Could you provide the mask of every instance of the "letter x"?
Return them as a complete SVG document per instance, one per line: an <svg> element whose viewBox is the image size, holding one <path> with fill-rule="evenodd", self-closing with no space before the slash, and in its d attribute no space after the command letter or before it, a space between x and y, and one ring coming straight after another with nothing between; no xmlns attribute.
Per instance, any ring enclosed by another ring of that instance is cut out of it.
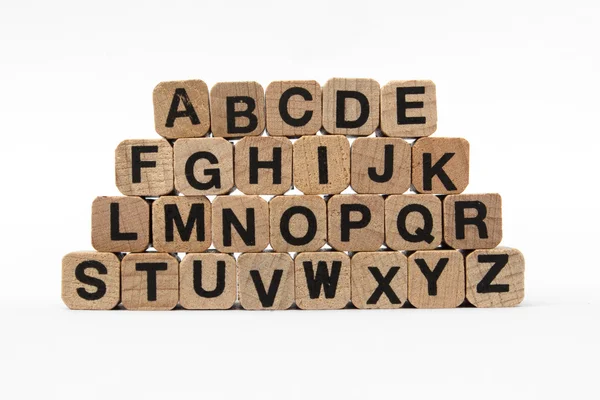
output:
<svg viewBox="0 0 600 400"><path fill-rule="evenodd" d="M389 299L391 304L401 304L400 300L390 286L392 280L399 271L400 267L395 266L390 268L385 277L381 274L380 270L376 267L367 267L379 285L377 287L369 299L368 298L367 304L376 304L384 292Z"/></svg>

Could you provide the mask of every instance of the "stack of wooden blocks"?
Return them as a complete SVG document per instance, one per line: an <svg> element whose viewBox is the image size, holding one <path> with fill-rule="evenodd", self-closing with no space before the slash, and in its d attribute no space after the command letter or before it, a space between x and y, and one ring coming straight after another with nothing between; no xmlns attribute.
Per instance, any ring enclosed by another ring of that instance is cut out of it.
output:
<svg viewBox="0 0 600 400"><path fill-rule="evenodd" d="M117 146L115 157L116 185L124 197L97 197L92 206L92 245L98 252L75 252L64 256L62 271L62 299L70 309L113 309L120 303L129 310L170 310L179 305L186 309L231 309L238 302L243 309L287 309L296 304L299 309L342 309L351 303L358 308L453 308L463 304L485 307L516 306L524 297L524 258L517 249L497 247L502 239L501 197L497 194L461 194L469 183L469 143L463 138L430 138L437 128L436 87L430 80L392 81L382 87L374 80L333 78L322 87L315 81L280 81L271 83L265 91L257 82L222 82L209 89L202 80L162 82L153 90L155 126L162 139L126 140ZM293 186L304 195L287 194ZM244 195L230 194L236 188Z"/></svg>

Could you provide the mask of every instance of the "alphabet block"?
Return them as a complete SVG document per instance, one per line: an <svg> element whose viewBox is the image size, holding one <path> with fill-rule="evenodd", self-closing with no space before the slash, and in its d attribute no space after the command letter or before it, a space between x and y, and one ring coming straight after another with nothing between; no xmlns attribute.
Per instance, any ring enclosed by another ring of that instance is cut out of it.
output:
<svg viewBox="0 0 600 400"><path fill-rule="evenodd" d="M328 243L335 249L341 251L376 251L381 247L384 241L384 202L383 197L376 195L337 195L332 197L327 201L328 219Z"/></svg>
<svg viewBox="0 0 600 400"><path fill-rule="evenodd" d="M464 192L469 182L469 143L463 138L421 138L416 141L412 148L412 184L418 193L443 194L454 194Z"/></svg>
<svg viewBox="0 0 600 400"><path fill-rule="evenodd" d="M351 148L351 186L357 193L374 194L402 194L409 189L411 182L411 146L403 139L376 137L378 138L359 138L354 141Z"/></svg>
<svg viewBox="0 0 600 400"><path fill-rule="evenodd" d="M211 202L204 196L162 196L152 203L152 217L153 247L160 252L202 252L208 249L212 243L211 226Z"/></svg>
<svg viewBox="0 0 600 400"><path fill-rule="evenodd" d="M463 255L459 251L453 250L430 250L426 251L417 251L408 257L408 301L417 308L452 308L457 307L463 303L465 298L465 271Z"/></svg>
<svg viewBox="0 0 600 400"><path fill-rule="evenodd" d="M235 144L235 185L242 192L246 194L276 195L285 193L292 187L292 144L289 139L281 137L264 137L246 137Z"/></svg>
<svg viewBox="0 0 600 400"><path fill-rule="evenodd" d="M443 237L442 226L442 201L435 195L412 195L395 195L387 197L385 201L385 241L388 247L395 250L421 250L434 249L440 246Z"/></svg>
<svg viewBox="0 0 600 400"><path fill-rule="evenodd" d="M97 197L92 204L92 246L99 252L141 252L147 249L150 243L150 208L148 203L140 197Z"/></svg>
<svg viewBox="0 0 600 400"><path fill-rule="evenodd" d="M296 303L300 309L341 309L347 306L351 298L350 263L350 259L344 252L319 251L321 252L312 252L298 253L294 261L295 265Z"/></svg>
<svg viewBox="0 0 600 400"><path fill-rule="evenodd" d="M63 257L62 262L62 300L70 309L79 310L107 310L115 308L118 304L120 299L120 260L114 253L88 252L72 252Z"/></svg>
<svg viewBox="0 0 600 400"><path fill-rule="evenodd" d="M500 247L494 249L473 251L466 258L466 295L469 302L479 308L492 307L512 307L521 303L524 297L524 274L525 264L523 255L519 250L505 247Z"/></svg>
<svg viewBox="0 0 600 400"><path fill-rule="evenodd" d="M175 185L176 190L185 195L212 195L225 194L232 190L234 185L234 172L233 144L221 138L197 138L195 139L178 139L174 145L174 163Z"/></svg>
<svg viewBox="0 0 600 400"><path fill-rule="evenodd" d="M320 136L303 136L293 144L293 175L294 185L305 194L338 194L347 188L350 182L350 147L346 137L318 135Z"/></svg>
<svg viewBox="0 0 600 400"><path fill-rule="evenodd" d="M161 82L155 87L153 94L155 129L158 134L169 139L200 137L205 136L210 128L209 96L207 84L201 80L184 80L180 81Z"/></svg>
<svg viewBox="0 0 600 400"><path fill-rule="evenodd" d="M264 91L261 85L256 82L219 82L213 86L210 92L210 105L212 132L215 137L237 138L245 136L260 136L265 128L265 108Z"/></svg>
<svg viewBox="0 0 600 400"><path fill-rule="evenodd" d="M400 80L390 82L382 87L381 92L381 132L387 136L410 138L428 136L434 133L437 128L436 86L431 80Z"/></svg>
<svg viewBox="0 0 600 400"><path fill-rule="evenodd" d="M173 192L173 150L170 144L164 139L149 140L141 139L133 139L121 142L115 150L115 175L117 187L122 194L133 196L159 196Z"/></svg>
<svg viewBox="0 0 600 400"><path fill-rule="evenodd" d="M122 305L129 310L171 310L177 305L179 297L179 260L171 254L150 252L148 253L132 253L125 255L121 263Z"/></svg>
<svg viewBox="0 0 600 400"><path fill-rule="evenodd" d="M271 309L287 309L291 307L294 301L294 267L292 258L286 253L248 253L242 254L238 257L239 291L240 303L243 308L248 310Z"/></svg>
<svg viewBox="0 0 600 400"><path fill-rule="evenodd" d="M266 130L270 136L280 136L295 137L307 135L314 135L321 129L322 119L322 106L321 87L318 82L312 80L304 81L275 81L269 84L266 90Z"/></svg>
<svg viewBox="0 0 600 400"><path fill-rule="evenodd" d="M237 295L236 261L230 254L211 252L209 253L188 253L181 262L179 269L180 305L187 309L229 309L234 305Z"/></svg>
<svg viewBox="0 0 600 400"><path fill-rule="evenodd" d="M265 249L269 243L269 214L268 203L259 196L218 196L213 200L212 211L213 235L213 244L217 250L224 253L247 252L259 252Z"/></svg>
<svg viewBox="0 0 600 400"><path fill-rule="evenodd" d="M352 303L359 309L374 309L401 308L407 299L407 258L403 253L390 251L380 251L378 252L360 252L353 255L351 259Z"/></svg>
<svg viewBox="0 0 600 400"><path fill-rule="evenodd" d="M354 136L367 136L375 132L379 125L380 84L372 79L361 79L331 78L323 87L323 127L327 133Z"/></svg>
<svg viewBox="0 0 600 400"><path fill-rule="evenodd" d="M447 196L444 200L444 241L451 247L457 249L490 249L496 247L502 241L502 211L501 196L497 194L464 194Z"/></svg>

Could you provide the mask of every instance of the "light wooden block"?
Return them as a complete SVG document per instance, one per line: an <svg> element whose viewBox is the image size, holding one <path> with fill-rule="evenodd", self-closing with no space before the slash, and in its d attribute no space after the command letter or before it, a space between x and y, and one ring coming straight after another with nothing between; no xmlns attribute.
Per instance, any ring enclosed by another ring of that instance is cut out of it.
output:
<svg viewBox="0 0 600 400"><path fill-rule="evenodd" d="M161 82L154 88L153 95L155 129L158 134L169 139L188 138L205 136L210 130L209 92L206 83L201 80L184 80L178 81Z"/></svg>
<svg viewBox="0 0 600 400"><path fill-rule="evenodd" d="M321 251L298 253L294 261L295 267L296 304L301 309L341 309L347 306L351 299L350 259L344 252L337 252Z"/></svg>
<svg viewBox="0 0 600 400"><path fill-rule="evenodd" d="M459 251L453 250L430 250L426 251L417 251L408 257L408 301L417 308L455 308L462 304L465 298L465 271L463 255Z"/></svg>
<svg viewBox="0 0 600 400"><path fill-rule="evenodd" d="M466 296L470 303L480 308L493 307L512 307L521 303L524 297L524 278L525 262L522 253L517 249L502 247L491 249L475 250L466 257Z"/></svg>
<svg viewBox="0 0 600 400"><path fill-rule="evenodd" d="M259 136L265 130L265 106L264 91L261 85L256 82L219 82L212 87L210 93L210 106L212 134L216 137L237 138L247 136Z"/></svg>
<svg viewBox="0 0 600 400"><path fill-rule="evenodd" d="M79 310L109 310L115 308L120 300L120 260L114 253L86 251L68 253L62 260L62 300L70 309Z"/></svg>
<svg viewBox="0 0 600 400"><path fill-rule="evenodd" d="M407 258L402 252L386 251L378 252L360 252L353 255L351 261L352 303L358 308L363 309L384 309L401 308L407 300Z"/></svg>
<svg viewBox="0 0 600 400"><path fill-rule="evenodd" d="M444 241L451 247L457 249L490 249L499 245L502 239L502 204L501 195L494 193L487 194L467 194L446 196L443 204L444 212Z"/></svg>
<svg viewBox="0 0 600 400"><path fill-rule="evenodd" d="M412 148L412 185L418 193L441 194L455 194L463 192L469 183L469 144L467 140L460 138L421 138L416 141Z"/></svg>
<svg viewBox="0 0 600 400"><path fill-rule="evenodd" d="M351 186L357 193L372 194L402 194L410 188L411 180L411 146L404 139L375 137L377 138L359 138L354 141L351 147Z"/></svg>
<svg viewBox="0 0 600 400"><path fill-rule="evenodd" d="M376 195L359 195L349 194L332 196L327 202L328 218L328 242L330 246L339 251L377 251L384 242L384 200L382 196Z"/></svg>
<svg viewBox="0 0 600 400"><path fill-rule="evenodd" d="M188 253L179 264L179 304L186 309L229 309L234 305L237 295L237 283L236 262L232 255L213 252L206 253Z"/></svg>
<svg viewBox="0 0 600 400"><path fill-rule="evenodd" d="M218 251L225 253L250 252L259 252L265 249L269 244L269 210L267 201L258 196L217 196L214 200L212 206L212 220L213 244Z"/></svg>
<svg viewBox="0 0 600 400"><path fill-rule="evenodd" d="M278 136L297 137L307 135L315 135L322 127L322 105L321 86L315 80L300 81L292 80L290 81L275 81L270 83L266 90L266 129L269 135Z"/></svg>
<svg viewBox="0 0 600 400"><path fill-rule="evenodd" d="M381 132L387 136L410 138L429 136L437 130L437 112L436 85L431 80L401 80L399 81L392 81L383 86L381 90Z"/></svg>
<svg viewBox="0 0 600 400"><path fill-rule="evenodd" d="M169 143L163 139L148 140L144 139L131 139L120 142L115 151L115 177L117 187L122 194L133 196L159 196L171 193L174 189L173 178L173 149Z"/></svg>
<svg viewBox="0 0 600 400"><path fill-rule="evenodd" d="M292 162L293 150L292 143L289 139L281 137L264 137L246 137L235 144L235 165L234 169L235 185L240 191L246 194L275 195L283 194L292 187Z"/></svg>
<svg viewBox="0 0 600 400"><path fill-rule="evenodd" d="M145 200L139 197L125 197L121 196L109 197L102 196L95 199L92 204L92 246L99 252L141 252L147 249L150 243L150 206Z"/></svg>
<svg viewBox="0 0 600 400"><path fill-rule="evenodd" d="M152 245L158 252L202 252L208 249L212 243L211 224L211 202L204 196L162 196L152 203Z"/></svg>
<svg viewBox="0 0 600 400"><path fill-rule="evenodd" d="M411 194L409 195L393 195L386 198L385 203L385 241L388 247L395 250L404 250L408 251L434 249L441 245L443 237L442 220L442 202L437 196L424 194L420 195Z"/></svg>
<svg viewBox="0 0 600 400"><path fill-rule="evenodd" d="M174 163L175 187L177 191L185 195L211 195L226 194L234 188L234 167L233 144L221 138L196 138L194 139L178 139L174 145Z"/></svg>
<svg viewBox="0 0 600 400"><path fill-rule="evenodd" d="M344 137L338 136L318 135L320 136L305 136L297 140L293 145L293 180L295 187L305 194L338 194L347 188L350 182L350 148L348 140Z"/></svg>
<svg viewBox="0 0 600 400"><path fill-rule="evenodd" d="M372 79L331 78L323 87L323 128L327 133L354 136L367 136L375 132L379 125L380 86L378 82Z"/></svg>
<svg viewBox="0 0 600 400"><path fill-rule="evenodd" d="M250 310L273 309L288 309L294 304L294 266L292 258L286 253L266 253L246 253L239 256L237 261L239 285L239 298L241 306L245 309Z"/></svg>
<svg viewBox="0 0 600 400"><path fill-rule="evenodd" d="M122 259L121 266L122 305L129 310L171 310L177 305L179 297L179 260L169 253L160 253L151 252L147 253L129 253Z"/></svg>

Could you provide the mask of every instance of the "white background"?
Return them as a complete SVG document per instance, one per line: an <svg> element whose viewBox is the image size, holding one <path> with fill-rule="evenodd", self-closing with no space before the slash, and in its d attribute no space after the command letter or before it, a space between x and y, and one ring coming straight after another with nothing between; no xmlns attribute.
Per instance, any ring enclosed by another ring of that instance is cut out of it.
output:
<svg viewBox="0 0 600 400"><path fill-rule="evenodd" d="M491 399L598 399L599 316L598 207L598 140L600 3L596 1L415 1L405 2L349 1L335 2L284 1L160 2L2 1L0 8L0 150L1 185L0 360L0 398L130 399L323 399L430 398ZM526 259L526 299L519 308L505 309L290 312L126 312L70 312L60 300L60 263L64 253L90 248L90 205L96 195L119 195L114 183L114 148L125 138L155 138L151 93L159 81L198 78L211 86L218 81L255 80L264 85L278 79L316 79L322 84L333 76L374 78L382 84L394 79L430 78L437 83L439 124L436 136L462 136L471 142L471 182L467 193L498 192L504 197L504 245L520 248Z"/></svg>

